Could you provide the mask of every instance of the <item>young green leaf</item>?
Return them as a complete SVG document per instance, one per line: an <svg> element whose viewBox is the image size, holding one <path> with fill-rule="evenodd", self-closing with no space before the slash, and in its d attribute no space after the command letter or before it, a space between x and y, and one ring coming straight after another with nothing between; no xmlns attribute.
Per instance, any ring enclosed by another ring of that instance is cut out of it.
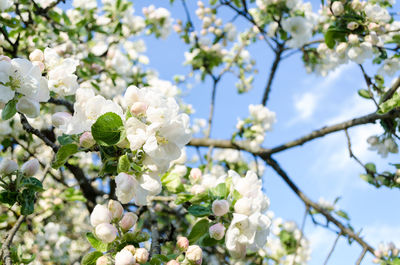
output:
<svg viewBox="0 0 400 265"><path fill-rule="evenodd" d="M92 125L91 129L92 135L98 144L108 146L114 145L118 143L121 139L123 123L120 116L112 112L108 112L99 117L96 122Z"/></svg>

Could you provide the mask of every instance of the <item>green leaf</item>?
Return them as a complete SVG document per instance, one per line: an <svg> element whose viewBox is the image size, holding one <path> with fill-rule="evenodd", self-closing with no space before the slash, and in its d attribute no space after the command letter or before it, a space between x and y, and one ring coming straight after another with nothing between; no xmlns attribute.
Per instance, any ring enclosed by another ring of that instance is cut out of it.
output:
<svg viewBox="0 0 400 265"><path fill-rule="evenodd" d="M13 99L14 100L10 100L5 106L2 112L2 118L3 120L7 120L13 117L16 113L17 112L16 107L17 100Z"/></svg>
<svg viewBox="0 0 400 265"><path fill-rule="evenodd" d="M65 164L69 158L69 157L78 152L78 146L75 144L66 144L68 145L61 146L56 155L55 161L52 163L52 167L55 169L57 169Z"/></svg>
<svg viewBox="0 0 400 265"><path fill-rule="evenodd" d="M210 237L208 232L203 238L202 236L200 243L198 243L202 246L208 247L213 246L214 246L220 242L220 241L217 240Z"/></svg>
<svg viewBox="0 0 400 265"><path fill-rule="evenodd" d="M366 165L365 163L365 168L370 172L376 173L376 165L373 163L367 163Z"/></svg>
<svg viewBox="0 0 400 265"><path fill-rule="evenodd" d="M350 219L347 213L341 210L337 210L339 211L336 211L336 214L341 217L342 217L347 220L351 220Z"/></svg>
<svg viewBox="0 0 400 265"><path fill-rule="evenodd" d="M114 145L118 143L121 139L123 123L120 116L112 112L108 112L99 117L96 122L92 125L91 130L93 137L98 144L108 146Z"/></svg>
<svg viewBox="0 0 400 265"><path fill-rule="evenodd" d="M130 162L127 154L121 156L118 161L117 171L118 173L125 172L129 172L130 168Z"/></svg>
<svg viewBox="0 0 400 265"><path fill-rule="evenodd" d="M87 200L83 195L82 191L79 190L72 187L68 188L63 192L62 197L67 201L79 201L86 202Z"/></svg>
<svg viewBox="0 0 400 265"><path fill-rule="evenodd" d="M87 234L86 232L86 237L89 242L90 243L92 247L101 252L106 252L108 248L108 244L101 241L95 237L93 233L89 232Z"/></svg>
<svg viewBox="0 0 400 265"><path fill-rule="evenodd" d="M173 192L183 191L183 188L180 176L178 174L174 173L166 173L168 174L164 174L161 178L162 185L166 187L168 191Z"/></svg>
<svg viewBox="0 0 400 265"><path fill-rule="evenodd" d="M57 138L59 143L62 145L65 145L73 143L75 140L73 135L69 135L63 134L64 135L60 136Z"/></svg>
<svg viewBox="0 0 400 265"><path fill-rule="evenodd" d="M193 244L205 234L208 233L209 225L209 221L206 219L201 219L194 225L188 237L190 244Z"/></svg>
<svg viewBox="0 0 400 265"><path fill-rule="evenodd" d="M194 216L198 217L202 217L207 216L212 214L212 213L209 207L205 207L200 205L193 205L188 208L188 212Z"/></svg>
<svg viewBox="0 0 400 265"><path fill-rule="evenodd" d="M3 203L7 204L11 206L17 201L17 198L18 192L12 191L4 190L0 192L0 202Z"/></svg>
<svg viewBox="0 0 400 265"><path fill-rule="evenodd" d="M83 265L95 265L98 258L102 256L103 254L101 252L97 251L93 252L91 252L85 255L82 260L81 263Z"/></svg>
<svg viewBox="0 0 400 265"><path fill-rule="evenodd" d="M26 187L28 189L32 190L36 192L41 191L43 191L43 187L41 182L37 179L33 177L28 177L30 178L23 178L20 184L20 187Z"/></svg>
<svg viewBox="0 0 400 265"><path fill-rule="evenodd" d="M378 112L379 113L381 114L386 113L393 109L397 107L400 107L400 94L396 93L395 93L392 98L391 98L384 102L380 104L379 108L380 108Z"/></svg>
<svg viewBox="0 0 400 265"><path fill-rule="evenodd" d="M229 194L229 190L227 188L225 183L222 183L218 184L215 188L214 187L212 191L215 196L222 198L227 198L225 197Z"/></svg>
<svg viewBox="0 0 400 265"><path fill-rule="evenodd" d="M365 89L360 89L359 88L358 93L361 97L368 99L371 99L372 97L369 91Z"/></svg>
<svg viewBox="0 0 400 265"><path fill-rule="evenodd" d="M33 213L34 212L34 208L35 192L31 190L25 189L18 197L17 199L19 203L21 206L21 214L24 215L28 215Z"/></svg>

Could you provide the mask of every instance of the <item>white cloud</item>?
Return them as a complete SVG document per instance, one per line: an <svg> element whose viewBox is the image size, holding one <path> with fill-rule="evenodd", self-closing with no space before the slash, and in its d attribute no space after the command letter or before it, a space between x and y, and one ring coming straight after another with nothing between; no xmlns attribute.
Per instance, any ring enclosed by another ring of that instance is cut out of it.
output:
<svg viewBox="0 0 400 265"><path fill-rule="evenodd" d="M298 113L298 118L305 120L311 117L315 110L318 98L317 95L309 92L308 92L299 96L295 96L295 100L294 104L295 108Z"/></svg>
<svg viewBox="0 0 400 265"><path fill-rule="evenodd" d="M400 225L391 225L379 224L376 224L372 225L366 226L362 233L367 241L376 246L377 245L382 242L388 243L388 242L392 241L398 247L400 247Z"/></svg>

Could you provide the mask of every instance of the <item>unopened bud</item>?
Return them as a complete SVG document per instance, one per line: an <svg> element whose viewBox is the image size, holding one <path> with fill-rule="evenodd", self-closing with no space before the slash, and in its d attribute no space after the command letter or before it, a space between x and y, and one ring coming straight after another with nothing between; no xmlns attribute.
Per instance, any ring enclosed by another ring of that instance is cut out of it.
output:
<svg viewBox="0 0 400 265"><path fill-rule="evenodd" d="M345 52L348 46L349 45L345 42L341 42L336 48L336 52L339 54L341 54Z"/></svg>
<svg viewBox="0 0 400 265"><path fill-rule="evenodd" d="M192 246L189 246L186 252L186 259L192 264L200 265L202 262L202 250L199 246L195 245L190 245Z"/></svg>
<svg viewBox="0 0 400 265"><path fill-rule="evenodd" d="M95 233L96 235L102 242L109 243L113 242L117 236L117 229L112 225L108 223L102 223L98 225L97 225L95 229Z"/></svg>
<svg viewBox="0 0 400 265"><path fill-rule="evenodd" d="M37 117L40 113L40 106L38 102L27 97L24 96L20 98L17 103L16 106L17 111L24 113L27 117L32 118L33 118Z"/></svg>
<svg viewBox="0 0 400 265"><path fill-rule="evenodd" d="M125 249L131 252L133 256L136 252L136 248L132 245L128 245L123 248L124 249Z"/></svg>
<svg viewBox="0 0 400 265"><path fill-rule="evenodd" d="M190 172L190 173L189 177L192 183L196 183L200 181L202 176L202 173L200 169L198 168L192 168Z"/></svg>
<svg viewBox="0 0 400 265"><path fill-rule="evenodd" d="M112 264L109 261L108 257L106 256L103 256L99 257L96 261L96 265L107 265Z"/></svg>
<svg viewBox="0 0 400 265"><path fill-rule="evenodd" d="M1 161L0 166L0 173L6 175L10 174L15 171L18 170L18 164L14 161L7 158L3 158Z"/></svg>
<svg viewBox="0 0 400 265"><path fill-rule="evenodd" d="M350 30L354 30L358 28L359 24L358 23L353 21L354 22L351 22L347 24L347 28Z"/></svg>
<svg viewBox="0 0 400 265"><path fill-rule="evenodd" d="M229 203L225 200L215 200L212 204L212 210L214 215L217 216L222 216L229 212Z"/></svg>
<svg viewBox="0 0 400 265"><path fill-rule="evenodd" d="M143 248L138 248L137 250L136 248L135 259L136 257L136 262L141 263L139 264L143 264L147 262L149 255L149 251L148 253L147 249Z"/></svg>
<svg viewBox="0 0 400 265"><path fill-rule="evenodd" d="M84 132L80 137L79 141L81 146L85 148L89 148L93 146L96 142L93 137L91 133L92 132Z"/></svg>
<svg viewBox="0 0 400 265"><path fill-rule="evenodd" d="M344 8L343 4L339 1L334 1L336 2L333 2L331 7L332 11L335 16L339 16L344 13Z"/></svg>
<svg viewBox="0 0 400 265"><path fill-rule="evenodd" d="M72 117L72 115L66 112L57 112L52 115L52 123L55 127L59 127L66 124Z"/></svg>
<svg viewBox="0 0 400 265"><path fill-rule="evenodd" d="M143 102L135 102L132 106L130 110L132 114L137 115L145 113L147 109L147 105Z"/></svg>
<svg viewBox="0 0 400 265"><path fill-rule="evenodd" d="M210 237L215 239L217 240L221 240L224 236L225 232L225 228L223 224L222 223L218 223L211 226L210 225L209 231Z"/></svg>
<svg viewBox="0 0 400 265"><path fill-rule="evenodd" d="M90 222L93 227L95 227L100 224L103 223L110 223L112 219L112 214L108 209L108 208L103 205L97 204L99 205L96 205L92 212L90 216Z"/></svg>
<svg viewBox="0 0 400 265"><path fill-rule="evenodd" d="M133 227L135 225L138 218L134 213L128 212L129 213L125 213L123 217L119 223L119 224L123 230L127 231Z"/></svg>
<svg viewBox="0 0 400 265"><path fill-rule="evenodd" d="M0 55L0 61L4 61L11 62L11 58L9 58L9 57L4 55Z"/></svg>
<svg viewBox="0 0 400 265"><path fill-rule="evenodd" d="M115 265L135 265L136 261L136 260L133 254L129 251L125 249L122 249L121 251L116 254L115 259Z"/></svg>
<svg viewBox="0 0 400 265"><path fill-rule="evenodd" d="M177 261L175 260L172 260L168 261L169 262L165 265L179 265L181 264Z"/></svg>
<svg viewBox="0 0 400 265"><path fill-rule="evenodd" d="M359 42L359 40L358 35L354 34L349 34L348 37L348 42L353 45L356 44L360 43Z"/></svg>
<svg viewBox="0 0 400 265"><path fill-rule="evenodd" d="M251 215L252 209L252 201L246 197L243 197L236 201L234 208L235 212L241 214L247 215Z"/></svg>
<svg viewBox="0 0 400 265"><path fill-rule="evenodd" d="M181 236L177 238L177 246L179 250L183 252L184 251L186 251L189 246L189 240L185 237L184 237Z"/></svg>
<svg viewBox="0 0 400 265"><path fill-rule="evenodd" d="M124 210L122 206L119 202L114 200L110 200L108 204L108 209L112 214L112 219L115 220L120 220L121 216L122 218L123 212Z"/></svg>
<svg viewBox="0 0 400 265"><path fill-rule="evenodd" d="M39 169L39 163L37 159L31 159L23 164L21 168L22 173L27 176L33 176Z"/></svg>
<svg viewBox="0 0 400 265"><path fill-rule="evenodd" d="M38 49L35 49L31 54L30 52L29 59L29 60L33 62L34 61L43 62L44 58L44 55L42 51Z"/></svg>

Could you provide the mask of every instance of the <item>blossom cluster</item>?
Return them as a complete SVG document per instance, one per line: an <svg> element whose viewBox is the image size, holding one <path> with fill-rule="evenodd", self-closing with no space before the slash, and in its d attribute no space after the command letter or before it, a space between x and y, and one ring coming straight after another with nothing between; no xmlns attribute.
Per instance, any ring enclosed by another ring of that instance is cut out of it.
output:
<svg viewBox="0 0 400 265"><path fill-rule="evenodd" d="M276 117L275 113L271 111L266 107L262 105L257 105L249 104L249 110L250 116L243 120L239 119L236 126L239 132L237 134L247 140L251 149L255 149L259 147L264 141L265 133L268 131L272 130L272 126L276 121Z"/></svg>
<svg viewBox="0 0 400 265"><path fill-rule="evenodd" d="M367 140L368 144L370 145L369 149L375 151L383 157L387 157L389 153L398 153L398 146L397 144L392 137L387 137L383 136L383 137L374 136L370 136Z"/></svg>

